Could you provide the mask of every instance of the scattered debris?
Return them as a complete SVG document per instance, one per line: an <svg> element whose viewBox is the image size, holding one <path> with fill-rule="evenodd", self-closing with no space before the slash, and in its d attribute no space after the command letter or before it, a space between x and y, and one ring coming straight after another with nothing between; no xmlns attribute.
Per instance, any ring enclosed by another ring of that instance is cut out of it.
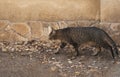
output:
<svg viewBox="0 0 120 77"><path fill-rule="evenodd" d="M28 57L31 62L31 60L35 60L39 61L42 65L48 64L50 69L50 71L55 72L59 73L57 74L63 77L90 77L93 75L89 73L91 73L98 72L96 73L100 74L104 71L108 71L107 70L112 67L110 66L113 64L112 59L109 54L108 56L107 56L106 52L105 52L98 56L91 56L91 52L88 52L90 51L86 49L85 51L80 50L81 55L76 58L70 59L68 57L69 54L72 55L73 47L69 46L67 46L59 52L61 53L57 55L54 54L57 50L59 47L60 43L58 42L49 42L41 41L31 40L33 41L23 42L17 42L13 43L7 42L0 42L0 46L1 52L10 54L11 58L14 59L17 57L21 56L22 57ZM117 60L116 64L120 64L119 60L118 62ZM2 62L1 58L0 60L0 64ZM106 54L106 55L102 55L105 54Z"/></svg>

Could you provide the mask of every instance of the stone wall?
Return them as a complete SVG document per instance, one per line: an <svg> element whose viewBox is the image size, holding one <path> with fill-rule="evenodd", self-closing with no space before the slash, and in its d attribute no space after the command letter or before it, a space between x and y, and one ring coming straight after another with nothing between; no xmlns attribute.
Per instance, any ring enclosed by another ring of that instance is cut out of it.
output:
<svg viewBox="0 0 120 77"><path fill-rule="evenodd" d="M119 45L120 43L120 39L119 41L120 35L120 23L100 23L96 21L83 21L79 20L73 21L63 21L53 22L37 21L30 21L22 23L12 23L9 21L5 20L1 20L0 23L0 41L8 41L12 42L19 41L28 41L33 39L38 40L47 40L48 38L48 34L49 34L51 30L49 29L49 25L50 26L56 29L63 28L70 26L74 27L77 26L82 26L84 27L89 26L93 26L98 27L105 30Z"/></svg>
<svg viewBox="0 0 120 77"><path fill-rule="evenodd" d="M119 32L120 26L120 22L119 7L118 7L120 3L119 0L20 0L2 0L0 2L0 41L8 41L12 42L17 41L26 41L34 39L39 40L46 40L48 35L50 32L49 26L50 26L56 29L62 28L70 26L95 26L104 29L119 45L120 43L120 39L119 41L120 35L120 30Z"/></svg>

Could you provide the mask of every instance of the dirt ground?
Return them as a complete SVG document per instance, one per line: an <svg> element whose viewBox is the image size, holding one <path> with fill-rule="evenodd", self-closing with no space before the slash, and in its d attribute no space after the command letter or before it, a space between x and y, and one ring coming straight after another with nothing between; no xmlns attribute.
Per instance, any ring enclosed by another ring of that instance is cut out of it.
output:
<svg viewBox="0 0 120 77"><path fill-rule="evenodd" d="M54 54L56 51L59 45L59 43L53 42L31 41L30 42L26 42L18 43L20 42L15 43L1 42L0 45L0 77L120 77L120 61L118 57L116 62L115 63L111 56L111 55L108 50L103 50L100 54L96 56L92 56L91 54L93 53L92 48L87 48L80 50L80 56L76 57L75 59L71 59L75 54L75 53L72 47L70 46L69 45L62 50L61 50L60 54Z"/></svg>

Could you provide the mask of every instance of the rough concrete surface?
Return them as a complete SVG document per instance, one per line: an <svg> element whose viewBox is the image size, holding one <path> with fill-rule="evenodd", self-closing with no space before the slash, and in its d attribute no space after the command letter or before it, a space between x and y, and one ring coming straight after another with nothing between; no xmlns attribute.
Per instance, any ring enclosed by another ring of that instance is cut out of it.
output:
<svg viewBox="0 0 120 77"><path fill-rule="evenodd" d="M120 4L120 0L99 0L101 1L101 5L99 6L101 6L101 10L100 14L101 16L100 17L101 21L106 22L120 22L120 10L119 6Z"/></svg>
<svg viewBox="0 0 120 77"><path fill-rule="evenodd" d="M51 21L69 20L75 20L79 19L83 20L81 19L95 20L99 19L99 11L100 11L99 9L100 5L99 7L100 1L98 0L19 0L21 1L17 0L0 0L0 19L6 19L14 22L34 20Z"/></svg>

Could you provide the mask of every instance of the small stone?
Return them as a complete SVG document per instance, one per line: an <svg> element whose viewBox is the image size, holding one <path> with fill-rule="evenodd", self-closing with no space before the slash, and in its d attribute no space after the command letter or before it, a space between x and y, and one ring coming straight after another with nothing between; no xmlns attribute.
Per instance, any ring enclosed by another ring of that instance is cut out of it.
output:
<svg viewBox="0 0 120 77"><path fill-rule="evenodd" d="M106 69L109 67L104 67Z"/></svg>
<svg viewBox="0 0 120 77"><path fill-rule="evenodd" d="M79 62L77 63L81 64L83 63Z"/></svg>
<svg viewBox="0 0 120 77"><path fill-rule="evenodd" d="M46 62L42 61L42 65L43 64Z"/></svg>
<svg viewBox="0 0 120 77"><path fill-rule="evenodd" d="M56 71L57 67L56 66L52 66L54 67L51 67L51 71Z"/></svg>
<svg viewBox="0 0 120 77"><path fill-rule="evenodd" d="M15 50L15 48L11 48L11 52L14 52Z"/></svg>
<svg viewBox="0 0 120 77"><path fill-rule="evenodd" d="M54 56L52 59L55 60Z"/></svg>
<svg viewBox="0 0 120 77"><path fill-rule="evenodd" d="M32 60L34 59L30 57L30 60Z"/></svg>
<svg viewBox="0 0 120 77"><path fill-rule="evenodd" d="M67 59L68 61L72 59Z"/></svg>
<svg viewBox="0 0 120 77"><path fill-rule="evenodd" d="M93 61L95 63L98 61Z"/></svg>
<svg viewBox="0 0 120 77"><path fill-rule="evenodd" d="M80 75L80 72L76 71L75 74L76 75Z"/></svg>
<svg viewBox="0 0 120 77"><path fill-rule="evenodd" d="M100 67L95 67L97 69Z"/></svg>
<svg viewBox="0 0 120 77"><path fill-rule="evenodd" d="M31 50L27 48L28 49L24 49L27 51Z"/></svg>
<svg viewBox="0 0 120 77"><path fill-rule="evenodd" d="M53 50L49 49L47 50L45 51L47 52L51 52Z"/></svg>
<svg viewBox="0 0 120 77"><path fill-rule="evenodd" d="M70 64L74 63L70 60L67 62Z"/></svg>
<svg viewBox="0 0 120 77"><path fill-rule="evenodd" d="M120 62L116 62L116 64L120 64Z"/></svg>
<svg viewBox="0 0 120 77"><path fill-rule="evenodd" d="M75 66L73 65L70 67L73 68Z"/></svg>
<svg viewBox="0 0 120 77"><path fill-rule="evenodd" d="M73 56L69 59L72 60L77 59L75 58L77 57Z"/></svg>
<svg viewBox="0 0 120 77"><path fill-rule="evenodd" d="M87 66L90 68L92 68L92 66L90 65Z"/></svg>
<svg viewBox="0 0 120 77"><path fill-rule="evenodd" d="M63 68L62 64L59 62L54 62L53 65L54 63L57 67L62 68Z"/></svg>
<svg viewBox="0 0 120 77"><path fill-rule="evenodd" d="M2 48L2 51L5 52L8 50L6 48Z"/></svg>
<svg viewBox="0 0 120 77"><path fill-rule="evenodd" d="M100 70L103 68L99 67L99 71Z"/></svg>

